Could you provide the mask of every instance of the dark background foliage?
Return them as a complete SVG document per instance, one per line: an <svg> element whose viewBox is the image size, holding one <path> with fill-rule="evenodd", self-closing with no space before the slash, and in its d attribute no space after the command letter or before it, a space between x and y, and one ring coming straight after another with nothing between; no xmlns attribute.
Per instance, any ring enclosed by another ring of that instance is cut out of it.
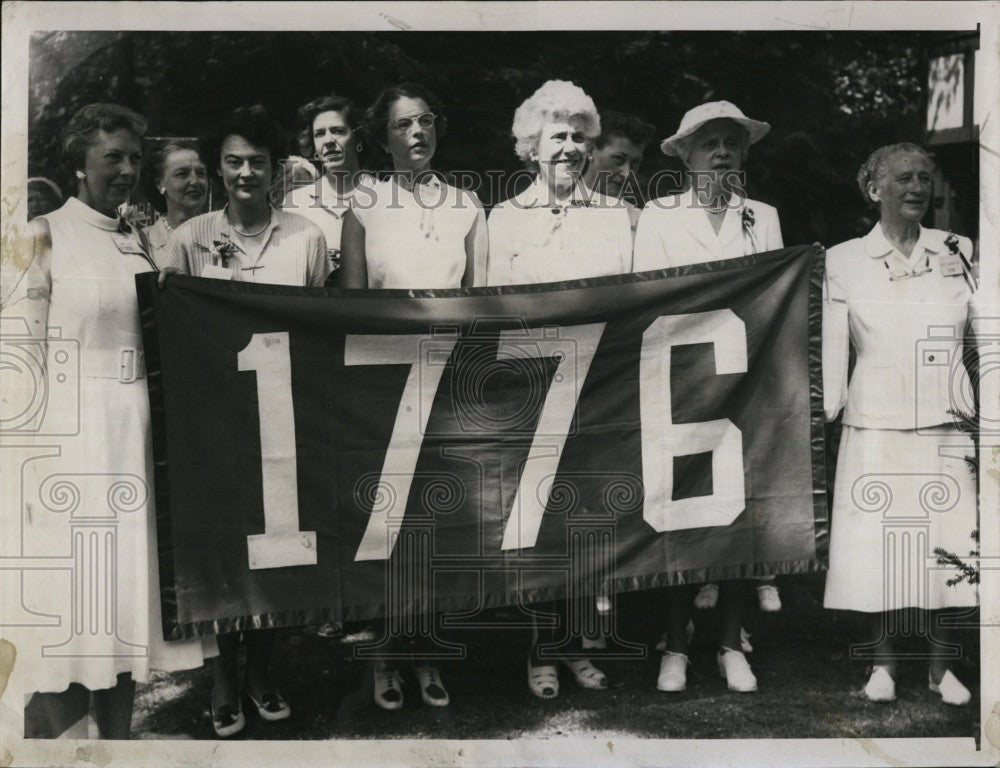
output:
<svg viewBox="0 0 1000 768"><path fill-rule="evenodd" d="M322 93L337 92L368 106L382 86L403 80L420 81L438 95L446 109L450 126L434 160L438 170L510 173L519 168L509 131L514 109L548 78L570 79L584 88L601 108L634 111L657 126L657 139L673 133L684 111L705 100L730 99L751 116L772 123L772 134L753 148L747 168L751 195L775 205L780 210L786 242L838 242L866 231L871 221L853 184L859 163L876 147L899 140L921 141L926 95L926 50L943 36L937 32L618 32L300 32L296 33L206 32L46 32L33 35L31 48L29 169L32 175L45 175L71 190L71 182L58 168L58 132L75 110L92 101L116 101L132 107L150 119L149 136L198 136L227 111L240 104L263 103L287 129L289 152L295 149L297 107ZM640 173L642 189L657 171L678 166L650 146ZM487 207L508 195L498 183L477 190Z"/></svg>

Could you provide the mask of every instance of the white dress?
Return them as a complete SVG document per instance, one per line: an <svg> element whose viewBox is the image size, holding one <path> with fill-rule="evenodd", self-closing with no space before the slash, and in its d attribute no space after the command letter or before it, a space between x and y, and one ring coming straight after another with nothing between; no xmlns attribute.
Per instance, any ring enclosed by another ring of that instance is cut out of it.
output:
<svg viewBox="0 0 1000 768"><path fill-rule="evenodd" d="M624 201L594 193L589 200L570 200L565 206L545 205L551 194L536 180L526 190L494 207L489 218L489 254L486 285L536 284L628 273L632 270L632 236L627 206Z"/></svg>
<svg viewBox="0 0 1000 768"><path fill-rule="evenodd" d="M394 180L377 182L371 190L360 191L355 197L352 209L365 230L365 253L368 288L420 289L461 287L467 264L465 239L474 226L481 207L473 193L449 185L436 178L416 186L414 192L407 191Z"/></svg>
<svg viewBox="0 0 1000 768"><path fill-rule="evenodd" d="M175 670L202 666L201 641L162 641L149 407L134 275L152 269L138 248L138 236L118 234L116 222L72 197L59 210L47 215L52 237L47 323L46 368L50 397L45 430L72 434L36 436L36 443L58 446L59 455L34 460L24 476L25 512L20 522L23 556L52 559L52 567L24 570L22 608L48 626L20 626L3 633L16 639L18 657L11 683L15 691L59 692L75 681L93 690L113 687L118 674L130 672L135 680L144 682L150 669ZM57 617L55 626L40 617Z"/></svg>
<svg viewBox="0 0 1000 768"><path fill-rule="evenodd" d="M973 287L958 254L972 255L972 242L939 230L923 229L909 259L896 251L877 225L868 235L831 248L827 255L823 337L824 400L828 420L844 408L844 425L833 492L830 556L824 603L827 608L877 612L909 607L929 609L976 605L976 590L968 584L946 585L958 571L937 565L934 547L941 547L966 559L974 544L969 534L977 527L976 481L964 458L973 455L972 439L955 427L949 408L972 410L971 386L961 358L964 331L969 317ZM848 343L856 349L857 361L848 387Z"/></svg>

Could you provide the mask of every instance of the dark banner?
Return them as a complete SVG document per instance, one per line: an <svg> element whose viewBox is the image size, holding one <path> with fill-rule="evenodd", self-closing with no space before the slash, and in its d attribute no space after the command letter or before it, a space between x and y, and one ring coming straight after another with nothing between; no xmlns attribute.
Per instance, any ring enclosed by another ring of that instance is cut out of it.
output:
<svg viewBox="0 0 1000 768"><path fill-rule="evenodd" d="M681 583L820 569L826 556L827 532L819 350L822 256L818 248L804 247L670 270L538 286L414 291L303 289L175 276L159 291L152 275L137 276L154 430L158 537L165 637L176 638L256 626L276 626L404 613L465 611L599 590L618 592Z"/></svg>

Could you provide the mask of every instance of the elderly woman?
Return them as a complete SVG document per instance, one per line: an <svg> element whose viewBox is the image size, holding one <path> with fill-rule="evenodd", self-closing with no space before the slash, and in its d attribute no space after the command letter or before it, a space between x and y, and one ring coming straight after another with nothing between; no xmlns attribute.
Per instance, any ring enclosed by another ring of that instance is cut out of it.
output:
<svg viewBox="0 0 1000 768"><path fill-rule="evenodd" d="M546 82L516 110L512 128L517 156L536 174L534 182L522 192L494 207L489 220L490 250L487 284L494 285L540 283L628 273L632 265L630 221L624 201L590 190L580 177L602 127L594 102L583 90L571 82L555 80ZM554 632L535 627L527 668L529 690L539 698L550 699L559 695L558 668L539 653L541 643L552 644L557 640ZM587 689L607 688L606 676L586 658L561 658L562 663L569 668L578 684ZM567 600L540 607L560 614L562 628L568 628ZM580 610L594 610L593 598L581 601ZM579 649L580 637L569 639Z"/></svg>
<svg viewBox="0 0 1000 768"><path fill-rule="evenodd" d="M446 121L438 100L419 84L404 84L384 89L366 114L367 136L392 159L392 176L359 195L353 207L343 216L341 286L348 288L447 288L473 285L476 280L481 281L488 248L484 213L476 194L449 185L430 167L440 139L444 136Z"/></svg>
<svg viewBox="0 0 1000 768"><path fill-rule="evenodd" d="M179 139L170 141L153 153L149 168L149 186L147 194L154 208L161 214L157 221L144 229L154 261L159 265L163 264L167 255L167 244L172 233L178 226L202 212L207 201L208 183L207 169L198 152L197 142L190 140Z"/></svg>
<svg viewBox="0 0 1000 768"><path fill-rule="evenodd" d="M75 113L64 130L62 144L64 166L77 183L76 193L57 210L34 219L29 226L29 268L17 281L4 303L4 319L24 319L36 341L49 383L46 417L73 416L58 432L59 456L31 463L27 475L26 501L21 544L36 557L65 557L74 535L71 523L102 518L113 523L114 549L104 554L114 559L116 577L79 590L82 611L74 610L65 571L38 570L25 573L23 589L38 615L61 616L79 628L59 652L39 656L38 647L56 648L44 629L10 628L9 636L21 650L11 685L37 692L26 713L26 735L87 737L87 711L91 707L102 738L128 738L135 682L145 680L150 668L172 670L202 666L200 642L165 643L162 639L156 545L150 417L143 362L143 348L134 274L156 270L137 233L118 214L139 179L144 118L117 104L90 104ZM60 505L55 486L46 493L46 477L71 478L76 505L70 515ZM78 402L62 402L68 359L79 369ZM128 509L108 519L109 510L124 502ZM59 328L60 337L47 337L46 328ZM133 493L130 501L118 497L117 489ZM99 614L116 622L110 627L95 618ZM108 563L91 563L95 573ZM66 357L71 342L74 358Z"/></svg>
<svg viewBox="0 0 1000 768"><path fill-rule="evenodd" d="M330 284L336 284L340 267L342 226L345 214L364 187L370 190L375 180L360 171L360 153L363 149L363 114L348 98L332 95L318 98L302 106L298 113L302 125L303 150L307 140L312 158L322 165L322 174L315 180L302 184L298 183L286 192L282 207L306 217L322 230L326 240L331 269Z"/></svg>
<svg viewBox="0 0 1000 768"><path fill-rule="evenodd" d="M858 173L858 185L865 200L879 211L879 220L867 235L832 247L827 254L823 339L824 399L828 420L845 410L834 489L829 568L824 603L827 608L859 611L867 617L866 645L875 665L863 692L872 702L895 699L896 662L890 630L890 612L905 609L930 610L928 687L949 705L966 705L972 696L948 667L946 645L951 640L948 622L941 615L950 609L977 605L976 589L965 581L949 587L950 572L925 565L935 546L960 554L968 550L970 533L977 527L976 481L965 460L975 452L969 435L957 429L950 413L961 393L971 402L971 386L961 356L975 285L970 266L971 240L920 225L932 198L933 160L920 146L905 143L881 147L870 156ZM907 521L920 551L899 551L911 539L892 530L901 520ZM856 352L856 363L848 385L849 346ZM927 346L928 327L934 328L932 349Z"/></svg>
<svg viewBox="0 0 1000 768"><path fill-rule="evenodd" d="M322 287L330 272L325 240L319 228L300 215L271 207L269 195L284 137L280 127L260 105L235 109L205 141L206 154L221 179L228 201L225 208L193 218L175 230L170 242L170 253L161 276L161 285L169 271L219 279L284 285ZM274 635L272 630L246 630L247 664L243 691L264 721L276 721L290 717L291 709L272 681L270 671ZM215 659L212 704L213 729L221 737L233 736L246 726L240 702L237 654L240 633L224 633L217 638L219 656Z"/></svg>
<svg viewBox="0 0 1000 768"><path fill-rule="evenodd" d="M439 101L422 85L406 83L384 89L366 112L366 135L392 160L392 176L361 191L344 217L341 245L342 259L340 286L347 288L455 288L481 282L488 246L484 213L476 194L448 185L430 166L447 124ZM430 706L443 707L451 703L438 667L429 660L422 639L398 638L415 641L413 667L421 689L422 700ZM374 665L374 702L381 708L394 711L404 706L399 668L383 658Z"/></svg>
<svg viewBox="0 0 1000 768"><path fill-rule="evenodd" d="M495 207L489 218L490 255L486 281L490 285L541 283L631 272L632 251L627 210L623 201L589 190L581 177L600 131L600 119L592 100L578 87L566 81L548 81L516 110L512 129L515 139L515 153L537 176L525 190Z"/></svg>
<svg viewBox="0 0 1000 768"><path fill-rule="evenodd" d="M685 192L651 201L644 209L637 228L635 246L635 270L641 271L736 258L783 247L778 214L772 206L746 198L742 172L749 146L762 139L770 129L769 124L746 117L740 109L726 101L705 103L686 112L676 133L661 142L661 150L667 155L679 157L687 170L689 186ZM697 607L712 607L718 599L721 617L718 665L730 689L742 692L754 692L758 684L745 657L750 648L741 629L741 615L747 584L745 580L731 580L705 586L695 599ZM685 690L691 597L686 586L667 588L668 627L657 685L660 691L675 692ZM774 585L767 581L758 587L762 607L772 610L780 607Z"/></svg>

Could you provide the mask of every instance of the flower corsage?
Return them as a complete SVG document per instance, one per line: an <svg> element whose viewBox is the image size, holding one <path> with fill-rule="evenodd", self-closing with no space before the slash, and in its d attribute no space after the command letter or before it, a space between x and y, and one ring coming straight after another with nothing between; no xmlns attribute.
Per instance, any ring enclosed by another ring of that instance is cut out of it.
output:
<svg viewBox="0 0 1000 768"><path fill-rule="evenodd" d="M759 252L759 242L755 226L756 223L754 210L749 207L744 207L741 214L741 223L744 236L749 242L751 247L749 253L755 253Z"/></svg>
<svg viewBox="0 0 1000 768"><path fill-rule="evenodd" d="M239 248L230 240L227 238L220 240L213 240L213 247L210 252L212 259L212 264L226 268L230 266L230 260L236 258Z"/></svg>

